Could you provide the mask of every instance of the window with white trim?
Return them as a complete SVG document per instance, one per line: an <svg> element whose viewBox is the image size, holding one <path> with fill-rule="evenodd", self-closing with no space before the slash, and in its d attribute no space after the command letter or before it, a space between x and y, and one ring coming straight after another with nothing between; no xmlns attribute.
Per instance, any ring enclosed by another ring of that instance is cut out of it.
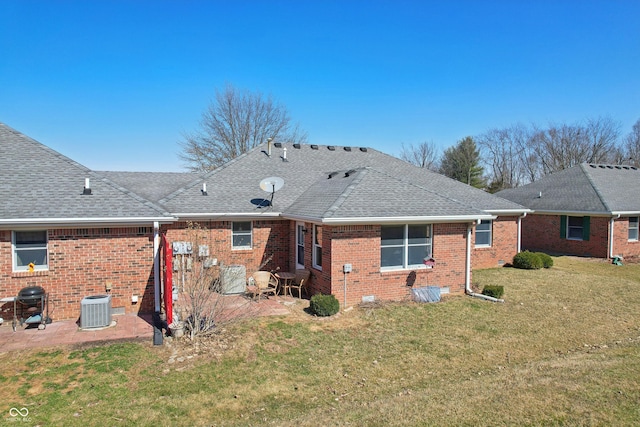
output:
<svg viewBox="0 0 640 427"><path fill-rule="evenodd" d="M476 225L475 234L475 247L490 247L492 244L492 220L481 220L480 224Z"/></svg>
<svg viewBox="0 0 640 427"><path fill-rule="evenodd" d="M305 236L304 235L306 231L303 223L297 223L296 228L296 263L299 268L304 268L304 240Z"/></svg>
<svg viewBox="0 0 640 427"><path fill-rule="evenodd" d="M629 217L628 236L628 240L633 241L638 241L639 237L639 217L635 216L637 217Z"/></svg>
<svg viewBox="0 0 640 427"><path fill-rule="evenodd" d="M404 225L390 225L381 227L381 268L386 269L409 268L413 267L424 266L423 262L425 257L430 257L432 254L432 224L406 224Z"/></svg>
<svg viewBox="0 0 640 427"><path fill-rule="evenodd" d="M252 225L251 221L246 221L238 222L234 221L232 224L232 249L252 249Z"/></svg>
<svg viewBox="0 0 640 427"><path fill-rule="evenodd" d="M48 243L46 230L38 230L34 231L15 231L12 233L13 253L13 271L29 271L29 265L33 264L33 270L48 270Z"/></svg>
<svg viewBox="0 0 640 427"><path fill-rule="evenodd" d="M314 224L313 227L313 256L312 263L313 267L322 270L322 227Z"/></svg>

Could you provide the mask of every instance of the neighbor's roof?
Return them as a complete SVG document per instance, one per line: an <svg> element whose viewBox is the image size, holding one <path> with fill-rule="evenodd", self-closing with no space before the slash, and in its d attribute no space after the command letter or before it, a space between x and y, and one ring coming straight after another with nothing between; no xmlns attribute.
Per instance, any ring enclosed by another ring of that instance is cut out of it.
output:
<svg viewBox="0 0 640 427"><path fill-rule="evenodd" d="M640 170L634 166L607 165L583 163L571 168L549 174L537 181L527 185L501 191L497 195L527 207L539 213L582 213L595 215L640 214L640 198L637 193L640 186Z"/></svg>
<svg viewBox="0 0 640 427"><path fill-rule="evenodd" d="M447 218L457 217L460 221L468 216L485 218L490 213L520 214L528 209L423 168L418 168L403 161L375 150L355 147L321 146L304 144L271 146L270 153L267 145L263 144L205 175L199 180L176 191L158 202L176 216L204 218L232 216L262 216L307 217L319 220L334 218L402 218L406 216L435 217L446 212ZM327 179L331 173L370 168L357 174L362 180L351 182L345 187ZM284 186L273 194L273 205L267 208L271 195L259 187L260 180L273 176L283 178ZM339 210L331 210L335 203L331 203L332 198L336 201L344 199ZM202 192L202 183L206 183L207 195Z"/></svg>
<svg viewBox="0 0 640 427"><path fill-rule="evenodd" d="M174 220L163 208L150 202L81 165L4 124L0 123L0 226L64 225L69 224L139 224L154 221ZM91 195L83 195L86 177L90 179Z"/></svg>

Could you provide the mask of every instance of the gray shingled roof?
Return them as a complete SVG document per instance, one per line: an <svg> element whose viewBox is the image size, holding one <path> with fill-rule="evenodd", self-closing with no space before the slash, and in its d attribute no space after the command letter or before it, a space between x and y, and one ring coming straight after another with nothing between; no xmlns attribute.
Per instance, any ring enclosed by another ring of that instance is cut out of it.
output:
<svg viewBox="0 0 640 427"><path fill-rule="evenodd" d="M380 216L395 217L418 214L423 216L436 212L447 212L448 216L484 215L488 212L505 212L520 213L528 209L514 203L424 169L413 166L399 159L371 149L302 145L294 146L287 144L286 160L284 154L284 147L271 146L271 156L267 155L267 145L263 144L204 176L202 179L174 192L158 202L175 215L180 216L206 217L260 214L267 212L288 215L305 215L312 211L328 219L327 202L322 190L324 185L329 192L326 179L331 172L365 168L370 168L375 171L364 173L363 181L357 184L357 199L352 196L339 213L333 211L332 215L359 216L367 218ZM271 196L259 188L260 180L272 176L283 177L284 187L274 194L273 205L270 209L260 208L260 201ZM208 196L202 194L202 183L206 183ZM332 188L340 194L340 188ZM303 208L301 200L306 200Z"/></svg>
<svg viewBox="0 0 640 427"><path fill-rule="evenodd" d="M368 167L349 171L340 171L316 182L285 211L286 216L302 218L323 218L325 222L335 221L344 222L365 218L386 219L402 218L406 219L445 218L449 220L454 216L468 218L489 217L486 212L476 209L407 181L389 175Z"/></svg>
<svg viewBox="0 0 640 427"><path fill-rule="evenodd" d="M59 153L24 135L4 124L0 123L0 224L10 225L31 223L46 224L83 223L138 223L159 220L171 220L170 215L162 208L118 185ZM86 178L90 178L91 195L82 195Z"/></svg>
<svg viewBox="0 0 640 427"><path fill-rule="evenodd" d="M193 182L202 176L202 174L182 172L132 172L110 171L98 171L97 173L123 187L129 189L149 201L156 202L180 188Z"/></svg>
<svg viewBox="0 0 640 427"><path fill-rule="evenodd" d="M497 195L527 207L535 211L542 212L586 213L608 215L640 213L640 198L638 191L640 187L640 169L631 166L601 165L584 163L577 166L547 175L535 182L521 187L500 191Z"/></svg>

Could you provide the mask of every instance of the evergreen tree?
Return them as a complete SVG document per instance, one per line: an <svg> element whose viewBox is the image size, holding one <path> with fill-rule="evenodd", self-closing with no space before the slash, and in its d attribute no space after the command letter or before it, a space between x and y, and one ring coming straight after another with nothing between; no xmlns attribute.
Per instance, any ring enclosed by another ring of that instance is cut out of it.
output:
<svg viewBox="0 0 640 427"><path fill-rule="evenodd" d="M442 157L440 169L440 173L469 185L479 188L485 188L485 181L483 175L483 168L480 164L480 153L472 137L468 136L459 141L456 145L445 150Z"/></svg>

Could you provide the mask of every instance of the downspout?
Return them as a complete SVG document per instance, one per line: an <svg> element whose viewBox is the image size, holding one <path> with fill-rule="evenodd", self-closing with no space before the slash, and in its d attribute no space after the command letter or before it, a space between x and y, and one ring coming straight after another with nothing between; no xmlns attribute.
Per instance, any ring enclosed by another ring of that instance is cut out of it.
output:
<svg viewBox="0 0 640 427"><path fill-rule="evenodd" d="M616 217L612 217L610 220L609 239L609 258L613 258L614 256L614 222L615 220L620 218L620 214L619 213Z"/></svg>
<svg viewBox="0 0 640 427"><path fill-rule="evenodd" d="M474 293L471 288L471 247L472 225L470 222L467 227L466 244L465 274L465 293L472 297L483 299L494 302L504 302L504 299L499 299L486 295Z"/></svg>
<svg viewBox="0 0 640 427"><path fill-rule="evenodd" d="M160 243L159 222L153 222L154 234L153 246L154 256L154 302L153 325L153 345L162 345L163 341L162 331L163 323L160 316L161 302L160 279Z"/></svg>
<svg viewBox="0 0 640 427"><path fill-rule="evenodd" d="M153 251L154 255L154 311L159 313L161 309L160 277L160 259L159 252L160 244L159 223L155 221L153 225L154 229Z"/></svg>
<svg viewBox="0 0 640 427"><path fill-rule="evenodd" d="M527 213L525 211L522 215L518 217L517 228L517 253L521 253L521 231L522 229L521 224L521 220L526 217Z"/></svg>

